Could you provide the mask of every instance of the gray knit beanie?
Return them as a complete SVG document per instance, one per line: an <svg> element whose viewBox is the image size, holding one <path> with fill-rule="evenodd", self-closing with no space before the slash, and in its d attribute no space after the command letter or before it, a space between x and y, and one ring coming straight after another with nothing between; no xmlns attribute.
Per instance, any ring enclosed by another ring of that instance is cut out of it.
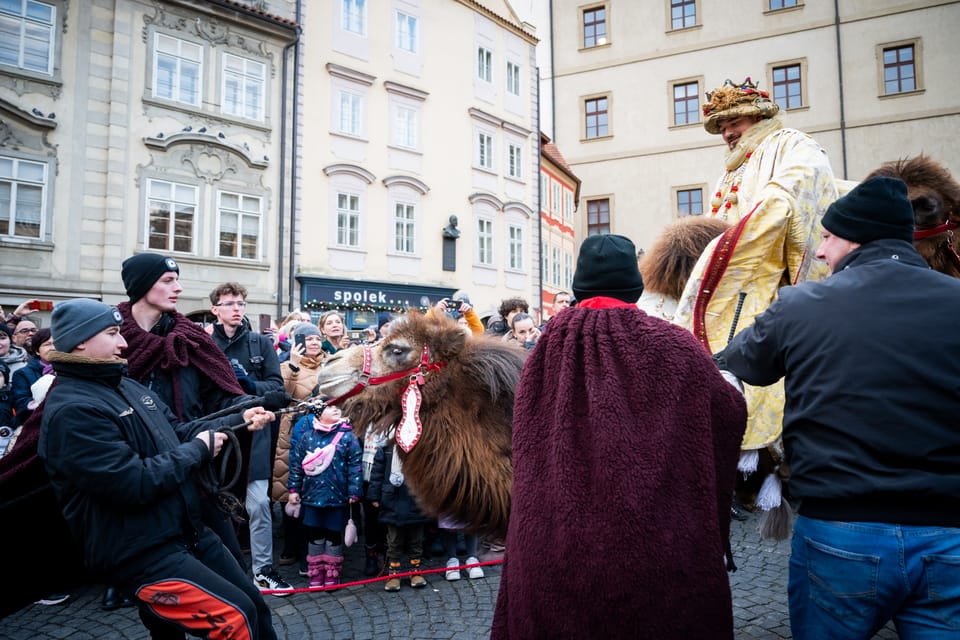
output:
<svg viewBox="0 0 960 640"><path fill-rule="evenodd" d="M304 322L296 326L293 335L306 337L311 335L320 336L321 334L318 327L311 322Z"/></svg>
<svg viewBox="0 0 960 640"><path fill-rule="evenodd" d="M68 353L72 351L81 343L91 338L105 329L112 326L119 326L122 322L122 316L116 308L95 300L83 298L76 298L56 305L51 316L51 330L53 337L55 349L63 353Z"/></svg>

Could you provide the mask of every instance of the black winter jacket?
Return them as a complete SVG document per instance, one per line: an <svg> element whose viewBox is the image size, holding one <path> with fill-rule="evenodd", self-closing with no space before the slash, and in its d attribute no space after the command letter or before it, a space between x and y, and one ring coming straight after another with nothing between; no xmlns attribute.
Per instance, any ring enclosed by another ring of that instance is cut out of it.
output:
<svg viewBox="0 0 960 640"><path fill-rule="evenodd" d="M383 523L398 526L427 523L432 520L421 512L405 481L399 487L393 485L390 481L392 456L396 445L388 445L378 449L375 455L366 499L370 502L380 502L379 520Z"/></svg>
<svg viewBox="0 0 960 640"><path fill-rule="evenodd" d="M955 329L960 313L960 281L931 270L909 242L898 240L878 240L866 244L844 257L827 280L781 289L779 298L717 356L718 363L749 384L768 385L785 376L784 446L791 471L790 494L801 499L800 513L811 517L845 521L870 521L931 526L960 527L960 332Z"/></svg>
<svg viewBox="0 0 960 640"><path fill-rule="evenodd" d="M212 337L231 363L235 362L245 370L253 386L253 395L261 396L269 391L278 391L283 389L283 379L281 375L277 355L271 338L252 332L246 318L232 338L228 338L221 324L215 324ZM269 479L272 473L271 430L263 429L253 433L249 464L248 481Z"/></svg>
<svg viewBox="0 0 960 640"><path fill-rule="evenodd" d="M18 423L23 424L30 413L28 405L33 399L31 387L43 374L43 364L38 357L32 357L25 366L19 369L13 374L11 383L13 390L13 396L16 410L19 417L22 411L24 416L18 418Z"/></svg>
<svg viewBox="0 0 960 640"><path fill-rule="evenodd" d="M87 566L98 575L119 580L152 559L161 546L171 543L194 545L203 526L200 522L200 497L193 479L195 471L211 457L207 443L194 437L203 430L241 423L240 413L213 421L178 424L172 412L146 387L124 376L126 363L95 361L67 354L55 354L51 357L59 380L46 399L38 448L70 530L82 549Z"/></svg>

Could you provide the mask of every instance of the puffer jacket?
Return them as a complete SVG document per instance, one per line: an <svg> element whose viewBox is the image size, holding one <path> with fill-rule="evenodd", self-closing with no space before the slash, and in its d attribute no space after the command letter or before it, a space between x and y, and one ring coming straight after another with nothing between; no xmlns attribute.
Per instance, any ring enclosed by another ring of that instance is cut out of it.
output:
<svg viewBox="0 0 960 640"><path fill-rule="evenodd" d="M432 520L421 512L405 481L396 487L390 482L392 459L397 445L390 445L379 448L375 456L371 475L371 479L366 499L371 502L380 502L379 521L382 523L397 526L428 523Z"/></svg>
<svg viewBox="0 0 960 640"><path fill-rule="evenodd" d="M331 432L323 432L312 428L314 416L308 415L300 419L293 430L300 435L295 440L290 456L290 468L288 484L290 490L299 493L303 504L321 508L345 506L350 499L359 500L362 488L361 477L361 463L362 451L359 442L352 432L350 422L342 421ZM329 445L339 432L343 432L336 445L334 457L327 468L316 476L310 476L305 473L301 463L307 453Z"/></svg>
<svg viewBox="0 0 960 640"><path fill-rule="evenodd" d="M271 485L271 499L280 502L287 502L288 498L287 486L289 470L289 456L291 448L291 436L293 424L292 418L294 414L285 414L281 417L274 461ZM281 373L284 384L284 390L297 401L305 400L311 396L317 384L317 379L322 360L305 356L301 360L299 373L292 370L288 361L281 364Z"/></svg>

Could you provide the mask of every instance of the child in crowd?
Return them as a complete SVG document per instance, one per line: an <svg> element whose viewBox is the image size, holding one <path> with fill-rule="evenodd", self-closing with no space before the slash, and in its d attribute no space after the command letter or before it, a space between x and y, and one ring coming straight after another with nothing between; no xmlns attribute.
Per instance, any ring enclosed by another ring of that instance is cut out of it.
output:
<svg viewBox="0 0 960 640"><path fill-rule="evenodd" d="M374 507L379 508L379 521L387 525L387 555L390 578L385 585L385 591L400 591L401 579L394 576L401 572L401 560L406 554L410 571L419 571L421 567L425 524L430 521L419 509L404 481L402 466L396 444L392 444L394 436L392 431L388 436L389 445L378 449L375 455L367 497ZM427 582L423 575L418 573L410 577L410 586L414 588L426 587Z"/></svg>
<svg viewBox="0 0 960 640"><path fill-rule="evenodd" d="M439 524L444 550L448 558L446 565L447 569L445 576L446 580L451 581L459 580L461 576L460 570L456 568L460 565L457 555L457 547L458 531L463 526L453 521L441 518ZM465 564L470 565L479 563L478 554L478 546L479 540L477 535L464 532L465 554L467 558ZM467 569L470 580L484 577L483 569L478 566Z"/></svg>
<svg viewBox="0 0 960 640"><path fill-rule="evenodd" d="M375 431L372 424L367 430L364 441L362 458L364 498L363 503L363 529L366 559L364 569L364 575L369 577L380 574L383 568L380 557L386 550L386 536L385 527L379 520L379 509L372 504L369 497L369 492L372 470L377 451L386 446L386 436Z"/></svg>
<svg viewBox="0 0 960 640"><path fill-rule="evenodd" d="M291 449L288 481L289 499L287 508L294 512L302 510L302 519L308 535L308 573L311 587L338 585L344 554L344 529L349 518L351 504L358 501L361 491L361 447L348 420L344 420L338 407L326 404L327 397L324 401L298 422L293 430L302 434Z"/></svg>

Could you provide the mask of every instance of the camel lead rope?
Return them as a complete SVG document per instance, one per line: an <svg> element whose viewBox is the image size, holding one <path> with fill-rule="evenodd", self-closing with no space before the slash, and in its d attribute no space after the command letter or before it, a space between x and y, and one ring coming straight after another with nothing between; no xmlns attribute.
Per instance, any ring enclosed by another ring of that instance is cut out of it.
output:
<svg viewBox="0 0 960 640"><path fill-rule="evenodd" d="M733 340L746 295L746 291L741 291L738 295L738 301L728 337L727 344L728 344Z"/></svg>

